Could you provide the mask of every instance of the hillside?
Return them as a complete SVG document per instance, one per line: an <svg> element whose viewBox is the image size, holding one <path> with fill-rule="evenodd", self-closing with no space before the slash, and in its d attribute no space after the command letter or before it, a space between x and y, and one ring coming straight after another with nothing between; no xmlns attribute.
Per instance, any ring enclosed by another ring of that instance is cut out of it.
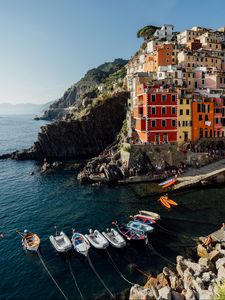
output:
<svg viewBox="0 0 225 300"><path fill-rule="evenodd" d="M51 105L50 105L49 109L45 111L43 118L49 120L56 119L64 115L68 112L68 108L72 106L79 110L82 105L83 100L89 103L98 96L98 85L106 83L107 79L115 73L122 69L126 65L128 61L120 58L115 60L112 62L107 62L99 66L88 71L83 78L66 90L63 96L57 100ZM125 77L125 71L124 74Z"/></svg>

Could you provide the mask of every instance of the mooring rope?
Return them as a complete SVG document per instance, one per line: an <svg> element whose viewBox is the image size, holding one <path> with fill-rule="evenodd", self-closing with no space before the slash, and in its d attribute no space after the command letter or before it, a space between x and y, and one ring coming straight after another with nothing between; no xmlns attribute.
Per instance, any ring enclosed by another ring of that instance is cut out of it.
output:
<svg viewBox="0 0 225 300"><path fill-rule="evenodd" d="M114 300L116 300L116 299L115 297L106 285L105 283L96 270L93 264L92 263L92 262L89 255L87 255L87 259L90 266L93 271L98 278L99 280L111 296Z"/></svg>
<svg viewBox="0 0 225 300"><path fill-rule="evenodd" d="M73 271L72 268L70 261L68 257L68 253L67 256L67 261L70 271L72 277L76 288L79 293L81 299L84 300L84 297L79 287Z"/></svg>
<svg viewBox="0 0 225 300"><path fill-rule="evenodd" d="M52 280L53 282L61 293L63 297L67 300L69 299L67 297L59 286L55 279L53 277L46 265L45 262L44 262L40 252L39 251L38 249L37 252L37 253L40 260L43 266L48 274Z"/></svg>
<svg viewBox="0 0 225 300"><path fill-rule="evenodd" d="M147 237L146 239L146 244L151 251L152 249L155 253L157 255L166 261L175 266L177 265L169 259L160 254L149 242Z"/></svg>
<svg viewBox="0 0 225 300"><path fill-rule="evenodd" d="M163 230L163 231L167 232L171 235L175 236L179 236L183 238L193 239L194 241L194 237L184 235L180 233L171 231L167 229L158 223L156 223L156 227L157 226Z"/></svg>
<svg viewBox="0 0 225 300"><path fill-rule="evenodd" d="M112 265L114 268L123 279L128 283L132 285L133 285L135 284L124 277L124 276L115 263L113 259L107 249L106 250L106 251L110 260Z"/></svg>

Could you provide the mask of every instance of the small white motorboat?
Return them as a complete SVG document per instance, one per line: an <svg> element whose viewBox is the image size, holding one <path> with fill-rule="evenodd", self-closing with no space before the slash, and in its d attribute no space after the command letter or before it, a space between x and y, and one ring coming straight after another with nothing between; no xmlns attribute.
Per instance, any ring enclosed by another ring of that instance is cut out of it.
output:
<svg viewBox="0 0 225 300"><path fill-rule="evenodd" d="M22 245L24 249L25 250L37 252L38 249L40 245L40 239L38 235L34 233L28 232L28 230L24 230L24 233L22 233L18 231L16 231L22 238Z"/></svg>
<svg viewBox="0 0 225 300"><path fill-rule="evenodd" d="M113 228L109 229L107 227L106 232L102 232L102 234L109 242L113 247L118 248L122 248L126 246L126 242L124 238L114 229Z"/></svg>
<svg viewBox="0 0 225 300"><path fill-rule="evenodd" d="M56 251L61 252L65 252L69 251L72 247L72 244L70 240L64 232L62 230L58 235L57 229L56 232L54 236L52 234L49 238L49 239L53 246L56 250Z"/></svg>
<svg viewBox="0 0 225 300"><path fill-rule="evenodd" d="M150 217L154 220L160 220L160 215L156 213L149 211L141 210L138 212L142 215L145 215Z"/></svg>
<svg viewBox="0 0 225 300"><path fill-rule="evenodd" d="M151 226L138 221L134 220L135 221L131 221L127 224L127 228L128 227L136 231L141 231L145 233L149 233L153 231L155 229Z"/></svg>
<svg viewBox="0 0 225 300"><path fill-rule="evenodd" d="M87 238L91 245L97 249L105 249L109 246L109 242L107 240L98 230L94 230L94 233L92 229L90 229L89 232L89 234L86 234L85 237Z"/></svg>
<svg viewBox="0 0 225 300"><path fill-rule="evenodd" d="M73 234L71 239L72 243L73 246L76 251L81 254L87 256L90 247L90 243L89 242L84 235L80 234L82 233L75 232L75 230L73 230Z"/></svg>

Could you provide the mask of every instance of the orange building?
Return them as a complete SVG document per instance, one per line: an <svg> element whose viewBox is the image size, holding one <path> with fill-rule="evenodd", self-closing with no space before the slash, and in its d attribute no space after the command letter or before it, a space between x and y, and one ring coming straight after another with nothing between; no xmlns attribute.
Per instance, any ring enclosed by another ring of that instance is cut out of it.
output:
<svg viewBox="0 0 225 300"><path fill-rule="evenodd" d="M155 58L155 71L158 71L158 67L161 66L165 66L174 64L172 62L172 58L173 46L170 44L163 44L158 46L157 47Z"/></svg>
<svg viewBox="0 0 225 300"><path fill-rule="evenodd" d="M202 99L194 99L192 102L192 141L195 142L199 139L213 137L214 129L214 103L210 99L206 99L204 98Z"/></svg>
<svg viewBox="0 0 225 300"><path fill-rule="evenodd" d="M174 64L175 60L173 54L173 48L172 44L162 44L157 46L156 45L156 50L153 52L149 54L147 54L146 60L144 66L144 72L154 72L158 71L158 67L161 66L165 66Z"/></svg>

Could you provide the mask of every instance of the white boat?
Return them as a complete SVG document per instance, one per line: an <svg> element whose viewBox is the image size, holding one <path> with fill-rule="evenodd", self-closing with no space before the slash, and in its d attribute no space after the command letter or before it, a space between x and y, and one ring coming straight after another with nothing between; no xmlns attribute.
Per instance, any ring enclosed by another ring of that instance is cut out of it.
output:
<svg viewBox="0 0 225 300"><path fill-rule="evenodd" d="M156 213L149 211L141 210L138 212L142 215L145 215L150 217L154 220L159 220L160 219L160 215Z"/></svg>
<svg viewBox="0 0 225 300"><path fill-rule="evenodd" d="M89 234L86 234L85 237L87 238L91 245L97 249L105 249L109 246L109 242L107 240L98 230L94 230L94 233L91 228L89 231Z"/></svg>
<svg viewBox="0 0 225 300"><path fill-rule="evenodd" d="M106 232L102 232L102 234L109 242L113 247L118 248L122 248L126 246L126 242L124 238L114 229L113 228L109 229L107 227Z"/></svg>
<svg viewBox="0 0 225 300"><path fill-rule="evenodd" d="M128 227L136 231L141 231L147 233L149 233L153 231L155 229L151 226L138 221L131 221L127 224L127 228Z"/></svg>
<svg viewBox="0 0 225 300"><path fill-rule="evenodd" d="M86 256L88 255L88 253L90 246L89 242L86 238L85 236L80 233L76 232L73 231L73 234L71 239L74 249L79 253Z"/></svg>
<svg viewBox="0 0 225 300"><path fill-rule="evenodd" d="M40 239L38 235L34 233L29 232L26 230L24 230L24 233L20 233L18 230L17 232L21 237L22 235L22 245L24 249L25 250L37 252L38 249L40 245Z"/></svg>
<svg viewBox="0 0 225 300"><path fill-rule="evenodd" d="M69 251L72 247L72 244L70 240L64 232L62 230L58 235L56 230L56 234L53 236L52 234L49 238L50 241L55 249L59 252L65 252Z"/></svg>

